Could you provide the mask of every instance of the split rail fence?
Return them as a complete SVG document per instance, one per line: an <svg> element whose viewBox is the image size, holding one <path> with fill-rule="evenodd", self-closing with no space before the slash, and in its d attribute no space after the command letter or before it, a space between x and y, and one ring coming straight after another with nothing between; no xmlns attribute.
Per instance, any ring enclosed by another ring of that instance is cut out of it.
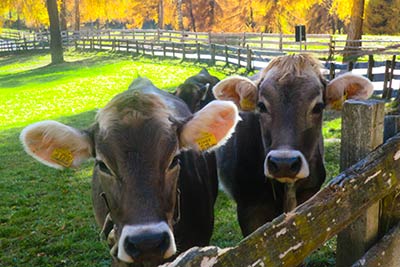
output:
<svg viewBox="0 0 400 267"><path fill-rule="evenodd" d="M336 267L378 266L393 267L400 267L400 256L398 252L400 241L400 134L394 135L400 128L400 116L384 117L384 101L370 100L368 101L346 101L343 111L341 161L341 167L345 170L313 197L292 211L282 215L261 227L234 247L221 249L216 247L193 248L179 256L174 262L165 264L164 267L203 266L225 267L232 266L263 266L274 267L278 266L293 267L302 263L308 255L318 248L328 240L338 234ZM382 144L384 136L387 137L395 135ZM386 125L384 134L384 120Z"/></svg>
<svg viewBox="0 0 400 267"><path fill-rule="evenodd" d="M212 65L218 62L244 68L248 71L265 67L271 58L288 53L306 52L326 57L325 65L327 78L332 78L339 73L351 70L370 78L383 93L383 97L389 99L395 90L400 88L400 64L396 64L396 56L391 60L379 62L374 61L373 54L369 55L368 63L359 62L342 64L328 60L336 54L342 53L346 41L335 38L331 35L307 35L306 42L296 43L293 35L258 33L209 33L178 31L154 30L136 30L102 30L96 31L62 32L64 46L72 46L79 49L120 51L156 57L163 57L178 58L185 60L205 61ZM49 33L26 33L6 31L0 34L0 38L4 38L0 43L0 53L14 53L20 51L49 50ZM400 54L400 38L396 39L390 40L362 40L361 52L367 54L373 51L379 51L379 54L387 54L396 55Z"/></svg>

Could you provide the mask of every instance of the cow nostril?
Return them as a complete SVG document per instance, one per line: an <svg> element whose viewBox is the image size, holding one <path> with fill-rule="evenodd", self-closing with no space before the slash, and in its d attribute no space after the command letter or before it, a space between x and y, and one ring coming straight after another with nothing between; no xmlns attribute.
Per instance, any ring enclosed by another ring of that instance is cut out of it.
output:
<svg viewBox="0 0 400 267"><path fill-rule="evenodd" d="M296 157L291 159L292 163L291 164L290 169L292 172L297 174L300 171L301 167L302 164L301 159L300 157Z"/></svg>
<svg viewBox="0 0 400 267"><path fill-rule="evenodd" d="M276 158L271 156L269 156L267 162L269 171L273 174L278 172L279 170L278 162Z"/></svg>
<svg viewBox="0 0 400 267"><path fill-rule="evenodd" d="M137 258L151 254L163 255L168 248L170 244L170 239L168 233L164 232L159 233L153 233L145 234L134 236L127 236L124 242L124 247L127 253L133 258Z"/></svg>

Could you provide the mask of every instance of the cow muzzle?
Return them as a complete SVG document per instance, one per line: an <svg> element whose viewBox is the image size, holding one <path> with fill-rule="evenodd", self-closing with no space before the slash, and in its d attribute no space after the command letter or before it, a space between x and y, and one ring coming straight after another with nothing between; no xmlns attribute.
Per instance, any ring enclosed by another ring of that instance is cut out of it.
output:
<svg viewBox="0 0 400 267"><path fill-rule="evenodd" d="M174 237L168 225L164 222L141 225L126 225L123 227L121 235L118 242L118 251L117 256L119 260L129 263L146 261L155 262L159 262L170 257L176 253L176 247Z"/></svg>
<svg viewBox="0 0 400 267"><path fill-rule="evenodd" d="M293 183L300 179L307 178L309 175L309 166L304 156L299 150L293 150L283 149L281 150L271 150L267 155L264 164L264 172L267 177L273 178L281 182L288 183Z"/></svg>

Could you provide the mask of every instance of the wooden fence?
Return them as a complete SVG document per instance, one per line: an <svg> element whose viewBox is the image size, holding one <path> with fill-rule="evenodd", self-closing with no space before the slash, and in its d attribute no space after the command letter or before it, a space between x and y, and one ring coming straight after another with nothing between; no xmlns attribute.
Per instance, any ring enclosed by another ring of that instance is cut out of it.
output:
<svg viewBox="0 0 400 267"><path fill-rule="evenodd" d="M131 29L129 30L89 30L76 32L74 31L66 31L62 32L63 38L65 42L70 43L77 39L102 39L131 40L143 42L161 43L165 42L170 43L192 43L225 45L239 47L248 47L254 51L267 51L273 53L280 53L301 52L306 51L331 58L335 54L339 54L343 52L346 42L343 36L337 37L333 35L323 34L307 34L306 41L300 42L295 42L295 36L291 34L251 33L222 33L200 32L161 30L160 29L152 30ZM393 37L392 40L365 37L363 40L355 40L351 41L355 43L361 41L362 46L358 47L353 47L360 53L370 53L377 50L381 54L400 54L400 38ZM49 40L49 32L32 33L26 32L4 31L0 33L0 38L18 40L25 39L28 41L36 41Z"/></svg>
<svg viewBox="0 0 400 267"><path fill-rule="evenodd" d="M79 49L106 50L122 51L133 53L153 56L179 58L183 60L190 59L201 61L206 61L212 64L219 62L245 68L249 71L265 67L272 57L285 54L289 52L304 52L315 53L328 58L332 56L343 48L345 40L336 39L330 35L307 35L307 41L300 44L295 42L293 35L257 33L210 33L155 30L134 30L104 30L98 31L62 32L64 46L74 46ZM371 54L369 63L349 63L343 64L332 62L328 60L324 62L326 78L332 78L340 72L352 70L369 78L382 91L385 98L390 98L394 90L400 88L400 65L396 63L395 56L392 61L375 62ZM36 33L8 31L0 33L0 37L7 38L0 41L0 53L13 53L19 51L42 50L49 49L49 36L48 32ZM372 49L380 49L386 45L393 47L400 44L400 38L396 40L363 40L363 48L365 53ZM379 51L381 53L387 53L400 54L400 48Z"/></svg>
<svg viewBox="0 0 400 267"><path fill-rule="evenodd" d="M397 246L400 242L400 205L398 198L400 191L400 135L395 136L379 147L374 149L377 144L383 140L383 131L384 105L383 101L347 101L344 106L344 122L350 119L358 119L359 123L353 123L343 128L342 136L348 136L348 142L343 142L342 157L350 162L368 151L374 150L354 165L344 171L313 197L291 212L282 215L261 227L234 247L222 249L217 247L193 248L180 256L173 262L163 265L168 267L183 266L212 266L216 267L237 266L284 266L291 267L300 265L308 255L332 237L345 231L345 238L338 238L337 259L336 267L359 266L380 266L391 267L400 266L400 257ZM400 119L396 117L397 125L400 126ZM371 212L370 209L378 209L378 212Z"/></svg>

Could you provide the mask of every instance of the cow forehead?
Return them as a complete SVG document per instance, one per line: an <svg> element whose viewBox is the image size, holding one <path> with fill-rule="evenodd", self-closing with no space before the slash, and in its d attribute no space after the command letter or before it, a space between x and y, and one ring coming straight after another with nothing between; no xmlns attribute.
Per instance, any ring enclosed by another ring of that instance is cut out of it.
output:
<svg viewBox="0 0 400 267"><path fill-rule="evenodd" d="M312 100L319 96L322 96L322 90L323 86L322 82L323 78L320 70L321 66L319 62L310 56L306 55L295 55L277 58L270 63L261 73L259 84L260 95L266 97L285 97L286 99L295 101L299 98L303 100Z"/></svg>
<svg viewBox="0 0 400 267"><path fill-rule="evenodd" d="M121 125L126 125L130 126L139 125L142 121L150 119L157 121L162 128L170 128L172 123L169 119L172 114L162 99L157 94L145 94L131 90L128 90L116 96L102 109L98 113L96 117L96 122L99 124L100 132L106 135L107 132Z"/></svg>

